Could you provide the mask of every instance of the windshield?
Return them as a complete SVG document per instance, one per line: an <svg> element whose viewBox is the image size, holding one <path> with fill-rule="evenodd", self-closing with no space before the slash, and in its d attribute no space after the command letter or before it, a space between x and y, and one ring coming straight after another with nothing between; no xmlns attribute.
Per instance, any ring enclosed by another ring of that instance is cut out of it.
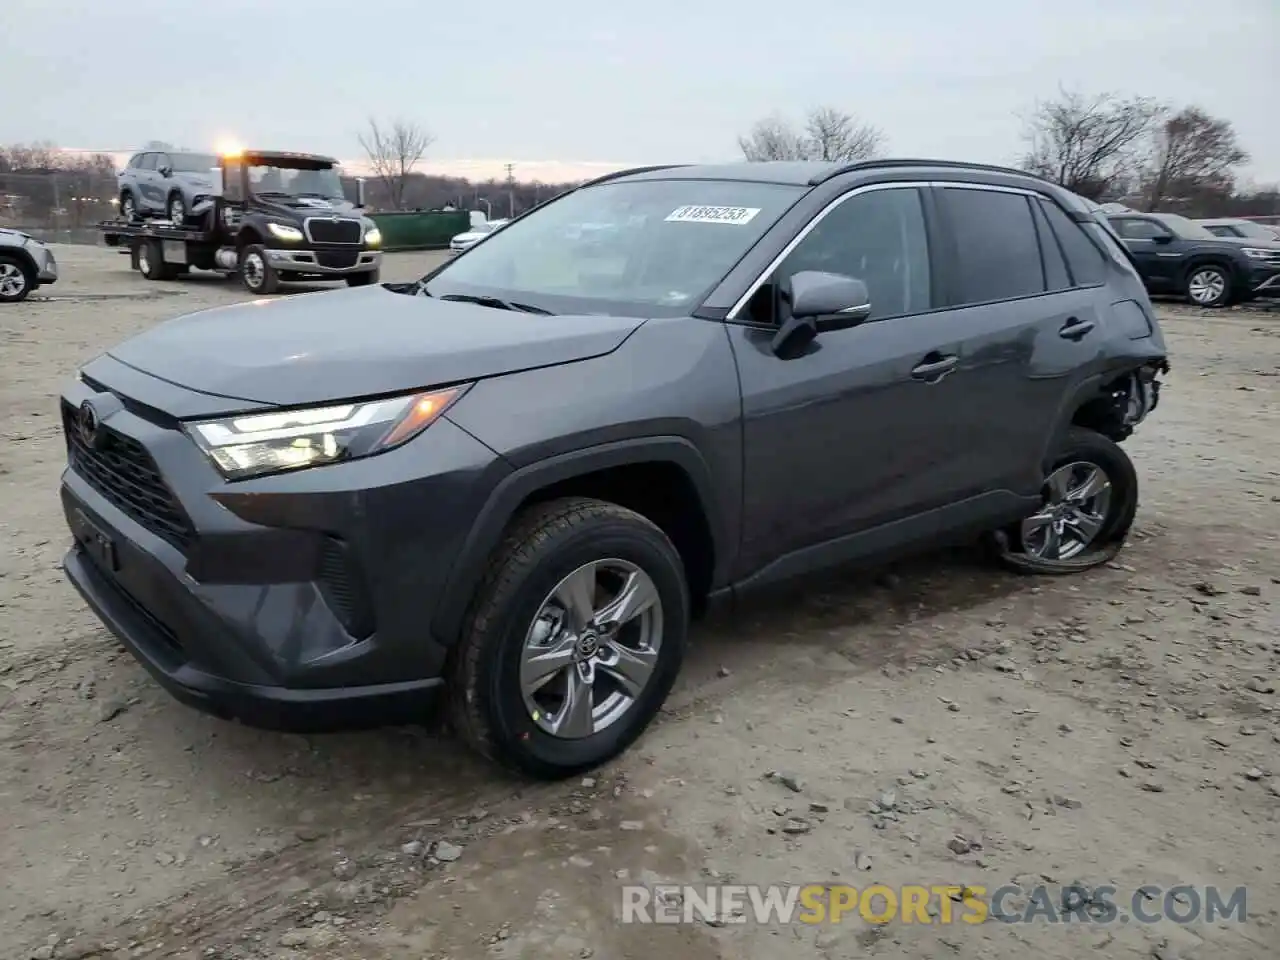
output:
<svg viewBox="0 0 1280 960"><path fill-rule="evenodd" d="M174 154L172 158L172 167L175 172L196 172L209 174L212 168L218 167L218 158L212 155L190 154Z"/></svg>
<svg viewBox="0 0 1280 960"><path fill-rule="evenodd" d="M527 303L559 313L612 314L626 316L678 316L691 311L783 213L804 193L806 188L765 183L701 180L645 180L608 182L574 191L520 218L425 279L424 291L432 296L480 295Z"/></svg>
<svg viewBox="0 0 1280 960"><path fill-rule="evenodd" d="M1173 214L1159 214L1155 216L1178 237L1182 239L1205 239L1214 240L1219 238L1201 225L1187 218Z"/></svg>
<svg viewBox="0 0 1280 960"><path fill-rule="evenodd" d="M1280 235L1273 229L1261 224L1249 221L1238 221L1231 224L1246 237L1275 242Z"/></svg>
<svg viewBox="0 0 1280 960"><path fill-rule="evenodd" d="M485 234L493 231L498 225L492 222L483 222L472 226L470 233Z"/></svg>
<svg viewBox="0 0 1280 960"><path fill-rule="evenodd" d="M248 172L251 188L256 193L281 193L297 196L310 196L338 200L343 200L344 194L337 168L308 169L296 168L274 165L251 165Z"/></svg>

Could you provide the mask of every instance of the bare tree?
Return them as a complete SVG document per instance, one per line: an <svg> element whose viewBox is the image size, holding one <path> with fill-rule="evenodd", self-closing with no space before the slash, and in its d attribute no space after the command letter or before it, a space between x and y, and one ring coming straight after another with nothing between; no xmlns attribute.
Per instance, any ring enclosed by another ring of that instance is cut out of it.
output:
<svg viewBox="0 0 1280 960"><path fill-rule="evenodd" d="M375 176L381 183L393 209L402 210L407 182L427 150L435 142L435 137L418 124L403 120L395 120L385 129L372 117L367 132L358 136Z"/></svg>
<svg viewBox="0 0 1280 960"><path fill-rule="evenodd" d="M1023 137L1029 147L1022 167L1095 201L1115 193L1137 174L1141 163L1140 153L1162 109L1154 100L1141 97L1124 98L1108 93L1087 96L1078 92L1062 90L1057 100L1037 102L1025 122Z"/></svg>
<svg viewBox="0 0 1280 960"><path fill-rule="evenodd" d="M1235 179L1235 167L1249 160L1249 155L1239 144L1232 124L1228 121L1212 117L1198 107L1187 107L1159 123L1154 133L1150 161L1144 176L1143 192L1146 209L1155 211L1173 197L1210 190L1230 193Z"/></svg>
<svg viewBox="0 0 1280 960"><path fill-rule="evenodd" d="M806 123L806 137L810 159L838 162L852 162L874 158L880 154L885 138L882 131L872 125L860 121L850 115L829 107L822 107L809 112Z"/></svg>
<svg viewBox="0 0 1280 960"><path fill-rule="evenodd" d="M879 129L831 106L812 109L806 116L803 128L799 130L783 117L774 115L758 121L745 136L739 138L739 147L747 161L790 160L823 160L839 162L851 162L878 156L886 138Z"/></svg>

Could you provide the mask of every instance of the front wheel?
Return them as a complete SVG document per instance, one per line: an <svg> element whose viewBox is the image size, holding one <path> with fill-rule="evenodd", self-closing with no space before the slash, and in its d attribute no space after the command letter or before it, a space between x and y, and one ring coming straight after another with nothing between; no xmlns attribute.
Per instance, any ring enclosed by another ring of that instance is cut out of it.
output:
<svg viewBox="0 0 1280 960"><path fill-rule="evenodd" d="M120 214L123 219L128 222L134 221L137 217L137 207L132 193L125 191L120 195Z"/></svg>
<svg viewBox="0 0 1280 960"><path fill-rule="evenodd" d="M668 696L682 662L689 622L689 597L681 558L665 534L643 516L612 503L573 497L536 506L518 518L503 539L478 590L450 664L450 718L458 734L480 753L535 777L554 780L591 769L624 751L647 727Z"/></svg>
<svg viewBox="0 0 1280 960"><path fill-rule="evenodd" d="M279 276L275 269L268 263L264 247L258 244L252 244L243 248L240 255L240 273L242 282L247 290L257 295L267 295L275 292L279 286Z"/></svg>
<svg viewBox="0 0 1280 960"><path fill-rule="evenodd" d="M188 213L186 205L181 194L175 193L169 198L167 210L170 221L179 227L185 225Z"/></svg>
<svg viewBox="0 0 1280 960"><path fill-rule="evenodd" d="M1092 568L1114 559L1122 547L1136 515L1138 492L1137 474L1125 451L1111 440L1091 430L1075 427L1069 431L1066 444L1054 461L1042 491L1042 508L1025 520L993 535L991 544L1000 560L1018 572L1049 574L1071 573Z"/></svg>
<svg viewBox="0 0 1280 960"><path fill-rule="evenodd" d="M24 300L35 286L36 281L24 263L13 257L0 255L0 302L13 303Z"/></svg>
<svg viewBox="0 0 1280 960"><path fill-rule="evenodd" d="M1196 306L1211 308L1224 306L1229 300L1231 293L1231 280L1227 271L1222 267L1213 265L1205 265L1192 268L1188 273L1185 292L1189 300Z"/></svg>

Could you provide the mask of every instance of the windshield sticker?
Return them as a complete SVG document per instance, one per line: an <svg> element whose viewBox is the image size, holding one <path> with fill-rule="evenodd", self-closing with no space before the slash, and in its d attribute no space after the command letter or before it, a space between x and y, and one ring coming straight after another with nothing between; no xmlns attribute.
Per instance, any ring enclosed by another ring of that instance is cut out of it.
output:
<svg viewBox="0 0 1280 960"><path fill-rule="evenodd" d="M678 208L664 219L669 222L723 223L737 225L746 225L760 212L760 208L716 206L688 205Z"/></svg>

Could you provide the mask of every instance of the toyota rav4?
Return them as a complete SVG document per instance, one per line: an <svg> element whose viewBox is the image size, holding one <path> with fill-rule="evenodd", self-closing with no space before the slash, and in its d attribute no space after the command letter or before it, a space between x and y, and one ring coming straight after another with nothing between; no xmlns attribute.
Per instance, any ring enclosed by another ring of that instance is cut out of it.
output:
<svg viewBox="0 0 1280 960"><path fill-rule="evenodd" d="M582 772L627 748L660 709L680 669L690 617L761 586L842 563L868 563L953 540L982 537L1001 560L1024 572L1062 573L1090 568L1116 555L1136 514L1139 481L1120 443L1155 406L1166 350L1144 287L1122 245L1080 198L1042 180L1006 169L932 161L882 161L851 164L771 163L639 169L596 180L537 208L417 281L207 310L162 324L87 364L60 399L69 457L60 492L74 540L64 570L85 599L160 683L185 703L262 727L313 729L423 717L431 695L442 692L455 729L478 750L538 777ZM610 225L584 241L582 223Z"/></svg>

